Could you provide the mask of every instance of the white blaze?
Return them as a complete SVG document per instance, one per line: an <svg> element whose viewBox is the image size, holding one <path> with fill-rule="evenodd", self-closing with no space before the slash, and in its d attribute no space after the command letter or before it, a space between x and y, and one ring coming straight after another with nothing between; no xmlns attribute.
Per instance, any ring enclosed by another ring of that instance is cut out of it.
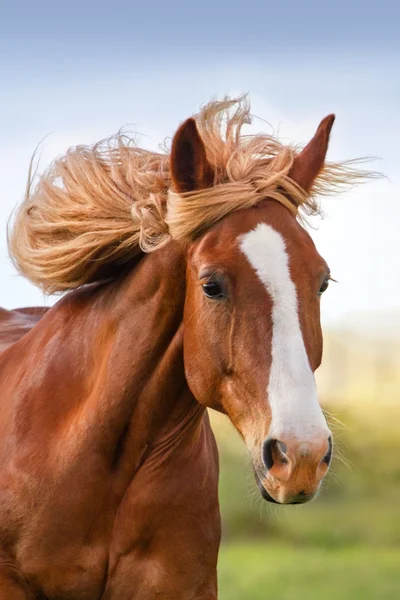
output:
<svg viewBox="0 0 400 600"><path fill-rule="evenodd" d="M274 439L287 439L294 436L298 441L308 442L322 435L327 438L329 431L317 398L314 376L309 363L300 326L296 288L290 276L289 259L283 237L275 230L267 224L259 224L256 228L243 236L240 242L241 249L252 266L271 297L273 305L272 314L273 331L272 336L272 360L268 388L268 396L272 417L271 428L269 434Z"/></svg>

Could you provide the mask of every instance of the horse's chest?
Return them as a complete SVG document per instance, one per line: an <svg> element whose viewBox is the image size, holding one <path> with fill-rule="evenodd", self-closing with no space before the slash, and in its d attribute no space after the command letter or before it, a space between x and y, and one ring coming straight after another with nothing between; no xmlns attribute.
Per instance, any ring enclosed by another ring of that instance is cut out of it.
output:
<svg viewBox="0 0 400 600"><path fill-rule="evenodd" d="M110 585L104 595L104 600L211 600L216 599L216 580L215 567L203 561L195 562L192 556L183 554L181 563L174 561L172 556L168 559L164 556L154 555L139 559L133 563L128 561L120 566L118 576Z"/></svg>
<svg viewBox="0 0 400 600"><path fill-rule="evenodd" d="M115 522L110 552L109 574L104 600L211 600L216 597L216 566L220 535L220 519L217 495L217 470L213 468L215 457L200 453L196 461L184 460L181 454L171 459L170 464L159 468L156 461L144 465L122 502Z"/></svg>
<svg viewBox="0 0 400 600"><path fill-rule="evenodd" d="M24 574L31 583L32 587L38 589L47 598L59 598L63 600L97 600L102 597L107 573L107 548L100 548L92 546L85 547L60 549L55 556L46 556L37 552L30 561L25 561L24 568Z"/></svg>

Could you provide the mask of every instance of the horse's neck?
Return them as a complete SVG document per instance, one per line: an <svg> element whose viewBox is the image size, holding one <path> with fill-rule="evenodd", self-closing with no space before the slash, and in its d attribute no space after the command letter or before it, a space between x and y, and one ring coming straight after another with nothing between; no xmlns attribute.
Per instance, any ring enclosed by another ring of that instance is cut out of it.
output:
<svg viewBox="0 0 400 600"><path fill-rule="evenodd" d="M180 249L172 243L163 249L142 259L136 267L125 277L105 290L98 309L95 303L89 313L85 326L90 344L89 353L92 357L93 370L88 382L90 392L84 403L85 422L93 427L93 432L106 453L113 449L113 463L126 465L123 469L131 470L140 460L144 452L181 428L185 428L193 418L201 416L201 409L188 390L184 373L183 358L182 321L185 292L185 258Z"/></svg>
<svg viewBox="0 0 400 600"><path fill-rule="evenodd" d="M21 421L20 443L53 440L57 423L57 446L64 461L77 463L89 455L102 457L127 481L147 450L189 425L192 419L202 421L202 410L189 391L185 379L183 361L182 320L185 291L185 256L173 243L142 259L126 276L102 286L70 294L48 312L8 358L9 389L14 410L28 412L32 418Z"/></svg>

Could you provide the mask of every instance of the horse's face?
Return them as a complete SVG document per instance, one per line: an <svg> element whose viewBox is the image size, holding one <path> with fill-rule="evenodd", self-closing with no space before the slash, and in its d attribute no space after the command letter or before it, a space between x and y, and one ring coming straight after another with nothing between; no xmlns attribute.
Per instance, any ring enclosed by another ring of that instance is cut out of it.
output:
<svg viewBox="0 0 400 600"><path fill-rule="evenodd" d="M188 251L187 286L184 321L184 354L186 377L192 392L200 403L226 413L245 440L251 455L258 484L265 500L281 503L301 503L314 497L329 466L332 450L331 436L317 398L313 372L321 363L322 339L320 323L320 297L327 286L330 270L319 255L310 237L287 208L274 201L266 200L258 206L231 214L191 245ZM308 187L304 172L298 163L292 168L304 188Z"/></svg>
<svg viewBox="0 0 400 600"><path fill-rule="evenodd" d="M201 403L225 412L243 436L251 454L257 479L264 497L279 502L303 502L313 497L329 465L331 450L330 434L317 399L313 373L321 362L322 338L319 317L320 294L327 284L329 273L327 265L318 254L310 237L295 220L288 210L277 203L266 201L264 206L235 213L222 222L191 247L188 262L184 331L185 368L189 384L195 396Z"/></svg>

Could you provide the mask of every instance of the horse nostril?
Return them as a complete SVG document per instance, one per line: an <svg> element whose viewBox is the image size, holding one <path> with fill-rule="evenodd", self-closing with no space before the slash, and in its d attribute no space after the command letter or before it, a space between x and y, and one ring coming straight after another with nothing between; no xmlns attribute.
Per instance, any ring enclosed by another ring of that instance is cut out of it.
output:
<svg viewBox="0 0 400 600"><path fill-rule="evenodd" d="M328 450L322 460L327 466L329 466L332 458L332 451L333 449L332 438L333 437L329 436L328 441Z"/></svg>
<svg viewBox="0 0 400 600"><path fill-rule="evenodd" d="M268 438L264 441L262 454L264 464L269 471L274 465L274 457L279 459L281 463L285 464L288 462L286 456L287 448L286 444L278 440Z"/></svg>
<svg viewBox="0 0 400 600"><path fill-rule="evenodd" d="M263 461L265 465L268 470L271 469L274 463L273 458L273 449L276 444L276 440L268 438L264 441L262 455L263 457Z"/></svg>

